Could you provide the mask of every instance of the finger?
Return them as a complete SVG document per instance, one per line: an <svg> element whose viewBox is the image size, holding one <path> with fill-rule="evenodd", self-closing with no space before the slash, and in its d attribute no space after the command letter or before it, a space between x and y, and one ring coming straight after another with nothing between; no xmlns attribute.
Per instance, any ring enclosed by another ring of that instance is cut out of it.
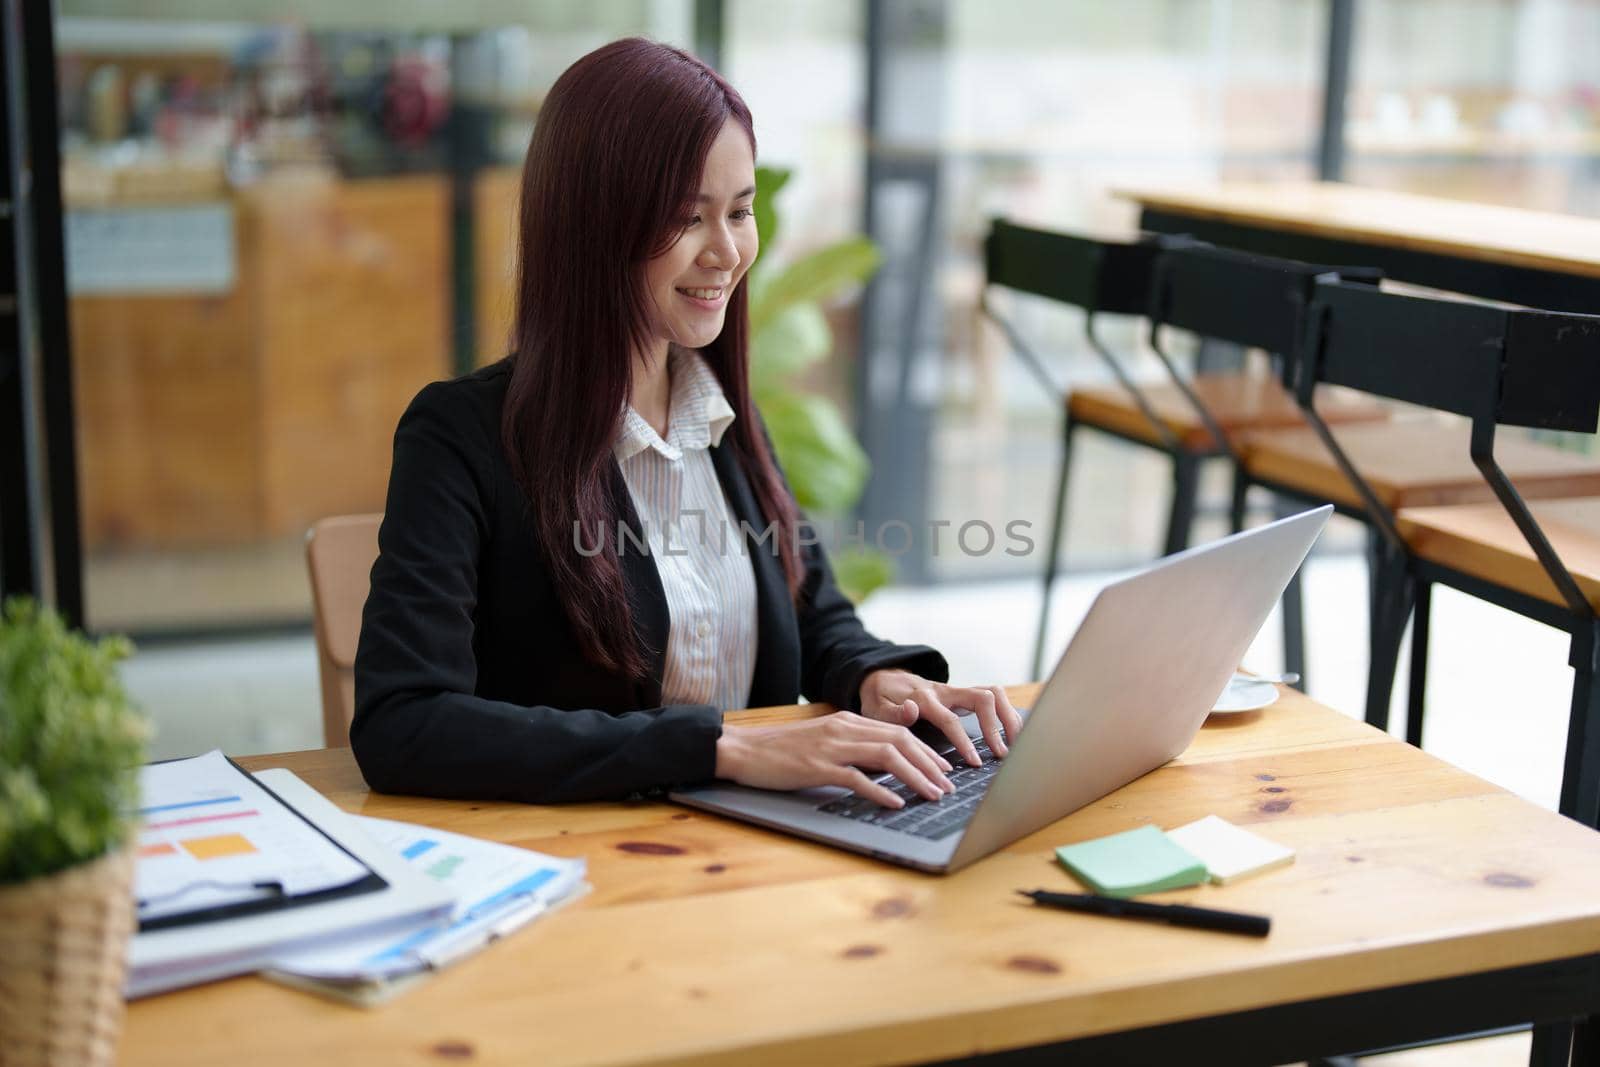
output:
<svg viewBox="0 0 1600 1067"><path fill-rule="evenodd" d="M910 710L906 722L907 734L944 773L953 770L953 765L935 749L914 734L909 733L909 727L915 723L921 716L921 712L916 703L913 699L907 699L903 705Z"/></svg>
<svg viewBox="0 0 1600 1067"><path fill-rule="evenodd" d="M1004 758L1008 752L1001 730L1001 725L996 706L996 699L993 693L986 689L967 689L952 697L952 703L958 702L965 703L972 707L978 717L982 733L991 750L997 758Z"/></svg>
<svg viewBox="0 0 1600 1067"><path fill-rule="evenodd" d="M981 766L981 759L973 742L967 733L957 714L935 697L931 691L923 691L922 696L923 717L932 723L949 738L962 758L973 767Z"/></svg>
<svg viewBox="0 0 1600 1067"><path fill-rule="evenodd" d="M944 791L918 768L888 739L867 742L854 742L839 746L830 753L831 757L855 766L889 773L928 800L940 799Z"/></svg>
<svg viewBox="0 0 1600 1067"><path fill-rule="evenodd" d="M898 702L888 699L873 701L871 706L862 705L861 719L897 726L908 726L916 722L916 713L914 707L908 711L905 702Z"/></svg>
<svg viewBox="0 0 1600 1067"><path fill-rule="evenodd" d="M894 742L908 759L944 792L954 792L954 786L946 776L945 771L952 769L932 748L903 728Z"/></svg>
<svg viewBox="0 0 1600 1067"><path fill-rule="evenodd" d="M900 723L901 708L892 701L882 700L872 702L870 706L864 704L861 713L862 718L877 722Z"/></svg>
<svg viewBox="0 0 1600 1067"><path fill-rule="evenodd" d="M941 799L944 794L943 788L918 766L898 747L891 740L863 745L851 752L849 756L850 762L858 766L869 766L888 772L929 801Z"/></svg>
<svg viewBox="0 0 1600 1067"><path fill-rule="evenodd" d="M941 711L928 711L921 716L947 737L955 748L957 755L969 764L976 765L980 760L975 747L966 733L959 716L948 709Z"/></svg>
<svg viewBox="0 0 1600 1067"><path fill-rule="evenodd" d="M1022 728L1023 724L1021 716L1012 705L1003 687L999 686L990 686L990 691L994 693L997 701L997 709L1008 741L1014 743L1016 737Z"/></svg>
<svg viewBox="0 0 1600 1067"><path fill-rule="evenodd" d="M877 804L882 807L897 809L903 808L905 802L888 788L874 781L857 768L849 766L837 766L828 783L849 789L856 794Z"/></svg>
<svg viewBox="0 0 1600 1067"><path fill-rule="evenodd" d="M952 765L935 750L909 731L909 726L914 724L921 714L914 700L907 700L902 706L908 709L906 725L897 725L880 721L859 721L858 733L865 734L876 742L888 741L898 746L906 742L924 751L930 761L944 771L952 770Z"/></svg>

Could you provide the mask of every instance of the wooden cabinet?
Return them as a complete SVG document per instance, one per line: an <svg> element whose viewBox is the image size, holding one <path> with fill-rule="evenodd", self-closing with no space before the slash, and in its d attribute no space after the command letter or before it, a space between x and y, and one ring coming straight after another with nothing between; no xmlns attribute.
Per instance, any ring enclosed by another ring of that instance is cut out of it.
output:
<svg viewBox="0 0 1600 1067"><path fill-rule="evenodd" d="M235 266L232 286L223 292L98 292L74 294L71 305L83 520L88 549L161 549L233 544L297 534L323 515L382 510L396 422L420 387L449 373L448 186L438 175L350 181L320 174L275 177L230 195Z"/></svg>

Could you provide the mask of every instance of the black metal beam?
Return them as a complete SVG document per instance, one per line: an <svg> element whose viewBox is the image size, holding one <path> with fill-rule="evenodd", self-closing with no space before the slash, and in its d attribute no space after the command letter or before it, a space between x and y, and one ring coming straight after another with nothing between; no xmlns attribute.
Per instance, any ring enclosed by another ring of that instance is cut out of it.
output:
<svg viewBox="0 0 1600 1067"><path fill-rule="evenodd" d="M1317 174L1320 179L1332 181L1342 180L1345 160L1345 125L1354 31L1355 0L1328 0L1328 30L1325 60L1322 116L1318 155Z"/></svg>
<svg viewBox="0 0 1600 1067"><path fill-rule="evenodd" d="M63 209L61 195L53 4L23 0L6 0L7 94L11 101L14 232L18 249L19 311L22 360L38 368L42 422L34 441L43 461L45 539L49 550L43 594L72 626L83 626L82 565L72 381L72 354L65 278Z"/></svg>
<svg viewBox="0 0 1600 1067"><path fill-rule="evenodd" d="M986 1067L1136 1067L1151 1064L1180 1063L1197 1067L1259 1067L1419 1043L1518 1024L1583 1020L1586 1029L1600 999L1600 956L1590 956L1301 1002L1100 1036L1043 1047L982 1054L945 1063L982 1064Z"/></svg>
<svg viewBox="0 0 1600 1067"><path fill-rule="evenodd" d="M15 594L40 595L40 579L34 543L35 510L30 499L26 426L29 391L24 380L19 311L11 137L10 80L11 66L6 48L0 47L0 598Z"/></svg>

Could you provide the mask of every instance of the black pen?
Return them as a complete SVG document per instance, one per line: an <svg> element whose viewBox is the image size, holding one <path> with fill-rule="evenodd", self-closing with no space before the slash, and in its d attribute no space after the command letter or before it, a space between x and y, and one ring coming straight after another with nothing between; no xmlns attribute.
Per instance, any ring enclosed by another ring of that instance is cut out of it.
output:
<svg viewBox="0 0 1600 1067"><path fill-rule="evenodd" d="M1045 906L1108 916L1147 919L1177 925L1262 937L1269 935L1271 917L1181 905L1165 905L1086 894L1068 894L1037 890L1031 892L1018 890L1019 894Z"/></svg>

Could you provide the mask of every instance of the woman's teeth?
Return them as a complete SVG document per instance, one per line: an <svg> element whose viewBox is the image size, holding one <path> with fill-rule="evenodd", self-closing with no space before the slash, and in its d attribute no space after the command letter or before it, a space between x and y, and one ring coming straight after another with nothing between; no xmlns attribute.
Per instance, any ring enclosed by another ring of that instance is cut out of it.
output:
<svg viewBox="0 0 1600 1067"><path fill-rule="evenodd" d="M723 290L720 288L682 288L678 290L687 295L697 299L708 300L717 300L722 294Z"/></svg>

